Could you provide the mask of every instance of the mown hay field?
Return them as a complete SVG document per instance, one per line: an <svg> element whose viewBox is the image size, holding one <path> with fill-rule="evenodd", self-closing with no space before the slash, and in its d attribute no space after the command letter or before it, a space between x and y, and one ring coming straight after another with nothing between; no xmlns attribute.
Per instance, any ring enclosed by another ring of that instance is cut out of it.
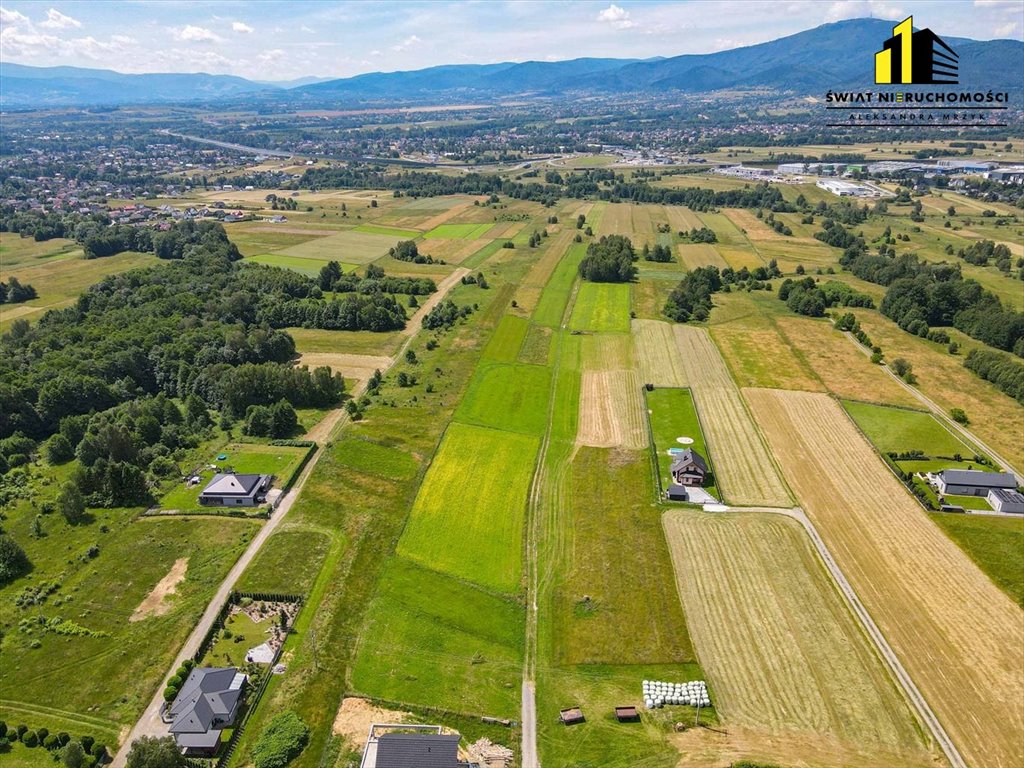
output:
<svg viewBox="0 0 1024 768"><path fill-rule="evenodd" d="M582 375L579 408L577 441L580 445L595 447L620 447L639 450L647 447L648 437L643 411L643 401L639 376L632 370L609 370L605 371L584 371Z"/></svg>
<svg viewBox="0 0 1024 768"><path fill-rule="evenodd" d="M621 283L599 283L583 282L578 291L569 324L572 330L597 332L607 331L628 333L630 326L630 285Z"/></svg>
<svg viewBox="0 0 1024 768"><path fill-rule="evenodd" d="M665 205L664 210L671 228L672 232L688 232L693 229L698 229L704 226L697 214L687 207L681 206Z"/></svg>
<svg viewBox="0 0 1024 768"><path fill-rule="evenodd" d="M546 367L511 363L494 363L482 362L478 367L461 402L456 410L455 419L460 422L533 435L543 435L546 425L548 397L551 375Z"/></svg>
<svg viewBox="0 0 1024 768"><path fill-rule="evenodd" d="M838 404L826 395L768 390L747 390L751 406L800 501L840 567L969 764L1008 768L1024 762L1024 747L1019 736L1024 730L1024 613L937 528L880 460Z"/></svg>
<svg viewBox="0 0 1024 768"><path fill-rule="evenodd" d="M500 321L483 353L484 359L502 362L516 362L525 338L530 328L529 320L513 315L504 315Z"/></svg>
<svg viewBox="0 0 1024 768"><path fill-rule="evenodd" d="M552 328L560 328L574 283L577 278L578 267L586 252L586 244L571 244L563 255L556 258L554 248L549 246L549 255L554 266L549 273L534 307L532 318L535 323ZM539 262L536 268L547 260L546 256ZM522 294L522 289L516 295ZM528 280L534 279L528 276Z"/></svg>
<svg viewBox="0 0 1024 768"><path fill-rule="evenodd" d="M672 324L663 321L638 319L631 322L639 370L644 383L650 383L657 386L678 387L687 386L686 372L677 350Z"/></svg>
<svg viewBox="0 0 1024 768"><path fill-rule="evenodd" d="M492 227L493 223L444 223L433 228L423 236L427 239L437 238L446 239L454 239L475 240L484 236Z"/></svg>
<svg viewBox="0 0 1024 768"><path fill-rule="evenodd" d="M840 332L832 328L829 322L781 315L775 321L780 331L802 360L806 362L828 389L839 397L913 407L920 407L919 401L880 367L872 363L867 355Z"/></svg>
<svg viewBox="0 0 1024 768"><path fill-rule="evenodd" d="M788 506L791 499L773 460L744 404L740 391L733 382L721 356L706 330L690 326L676 325L673 329L681 362L693 393L709 449L715 457L716 484L728 503L746 505Z"/></svg>
<svg viewBox="0 0 1024 768"><path fill-rule="evenodd" d="M389 235L349 230L318 238L283 249L279 253L288 256L324 261L334 260L352 264L366 264L386 254L389 249L405 238Z"/></svg>
<svg viewBox="0 0 1024 768"><path fill-rule="evenodd" d="M522 539L527 495L539 444L537 437L455 423L450 425L420 489L397 549L398 553L423 566L473 582L492 590L513 594L519 588L522 572Z"/></svg>
<svg viewBox="0 0 1024 768"><path fill-rule="evenodd" d="M931 761L912 713L829 578L798 521L779 515L760 513L713 515L681 510L664 513L664 523L692 640L712 691L713 701L726 728L738 727L763 732L766 744L775 736L797 732L824 742L836 739L855 751L858 765L927 765Z"/></svg>
<svg viewBox="0 0 1024 768"><path fill-rule="evenodd" d="M729 265L713 245L705 244L688 244L684 243L677 245L677 258L688 270L711 265L723 269Z"/></svg>

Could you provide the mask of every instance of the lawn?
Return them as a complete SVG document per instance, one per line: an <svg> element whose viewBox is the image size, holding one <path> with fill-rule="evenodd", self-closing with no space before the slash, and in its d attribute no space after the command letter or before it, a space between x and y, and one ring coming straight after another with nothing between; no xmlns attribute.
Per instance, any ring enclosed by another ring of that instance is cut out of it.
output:
<svg viewBox="0 0 1024 768"><path fill-rule="evenodd" d="M221 631L216 641L202 659L205 666L244 666L246 662L245 656L248 650L263 643L267 638L267 632L277 616L266 618L258 624L246 613L241 611L231 615L225 622L225 631Z"/></svg>
<svg viewBox="0 0 1024 768"><path fill-rule="evenodd" d="M668 453L669 449L690 447L706 459L713 472L713 463L707 448L690 390L681 388L658 388L646 394L646 400L662 486L666 487L672 482L668 470L674 458ZM716 497L720 497L716 485L712 482L703 488ZM684 445L677 442L677 437L687 437L693 440L692 444ZM715 481L712 473L711 481Z"/></svg>
<svg viewBox="0 0 1024 768"><path fill-rule="evenodd" d="M211 452L209 463L218 465L221 469L234 471L239 474L271 474L275 476L274 487L279 489L288 485L308 448L233 443ZM202 480L198 485L188 487L183 483L179 483L160 500L160 509L182 511L211 509L199 504L198 496L216 471L206 467L198 473ZM216 457L225 453L229 459L219 462ZM186 472L194 467L182 467Z"/></svg>
<svg viewBox="0 0 1024 768"><path fill-rule="evenodd" d="M534 437L461 424L451 424L426 476L398 545L398 553L424 566L506 593L517 592L521 585L523 528L527 496L540 441Z"/></svg>
<svg viewBox="0 0 1024 768"><path fill-rule="evenodd" d="M968 457L975 455L976 449L961 440L948 430L931 413L843 400L843 407L868 438L882 453L922 450L926 456L952 458L956 453Z"/></svg>
<svg viewBox="0 0 1024 768"><path fill-rule="evenodd" d="M481 363L476 372L455 414L456 420L460 422L533 435L542 435L546 427L548 396L551 376L548 368L532 365L497 363Z"/></svg>
<svg viewBox="0 0 1024 768"><path fill-rule="evenodd" d="M998 586L1018 604L1024 607L1024 570L1020 565L1021 553L1024 549L1024 517L1001 517L961 514L934 513L930 516L936 523Z"/></svg>
<svg viewBox="0 0 1024 768"><path fill-rule="evenodd" d="M493 222L480 224L476 223L446 224L441 224L427 232L424 237L428 239L438 238L449 239L461 239L470 240L479 239L492 228Z"/></svg>
<svg viewBox="0 0 1024 768"><path fill-rule="evenodd" d="M518 718L524 611L514 600L503 598L460 580L418 566L397 555L387 563L375 597L369 606L352 672L352 685L357 692L388 700L441 708L468 714L507 718Z"/></svg>
<svg viewBox="0 0 1024 768"><path fill-rule="evenodd" d="M607 331L628 333L630 329L630 285L623 283L599 283L583 282L580 286L571 315L569 326L572 330L596 332Z"/></svg>

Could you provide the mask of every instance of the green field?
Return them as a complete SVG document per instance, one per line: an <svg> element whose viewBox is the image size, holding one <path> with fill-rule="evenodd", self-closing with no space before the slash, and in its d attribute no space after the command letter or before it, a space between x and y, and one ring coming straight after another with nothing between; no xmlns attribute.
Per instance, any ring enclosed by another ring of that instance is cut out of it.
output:
<svg viewBox="0 0 1024 768"><path fill-rule="evenodd" d="M474 223L450 224L442 224L432 229L423 236L428 239L479 239L494 226L492 222L481 224Z"/></svg>
<svg viewBox="0 0 1024 768"><path fill-rule="evenodd" d="M307 448L234 443L214 451L203 461L226 470L230 469L239 474L270 474L275 476L274 487L280 489L289 484L302 459L307 453ZM202 479L199 484L189 487L180 482L160 500L159 506L163 510L188 511L212 509L201 505L198 500L199 494L216 472L207 466L197 473ZM218 462L216 456L226 454L229 459ZM194 467L184 467L187 472Z"/></svg>
<svg viewBox="0 0 1024 768"><path fill-rule="evenodd" d="M493 336L484 351L484 359L502 362L516 362L525 338L530 327L529 320L513 315L505 315L500 322Z"/></svg>
<svg viewBox="0 0 1024 768"><path fill-rule="evenodd" d="M587 246L581 243L572 245L558 263L543 290L532 317L536 324L554 328L560 328L573 285L576 279L579 263L584 258Z"/></svg>
<svg viewBox="0 0 1024 768"><path fill-rule="evenodd" d="M327 555L330 545L330 536L320 531L286 528L275 533L268 545L264 546L237 583L237 590L245 592L266 592L282 594L307 594L310 589Z"/></svg>
<svg viewBox="0 0 1024 768"><path fill-rule="evenodd" d="M646 393L646 400L662 486L666 487L672 482L668 470L674 458L668 453L669 449L677 448L682 449L691 448L704 457L713 473L713 461L708 452L690 389L657 388L653 391ZM716 497L720 497L715 482L704 485L704 489ZM693 440L692 444L684 445L677 442L677 437L687 437Z"/></svg>
<svg viewBox="0 0 1024 768"><path fill-rule="evenodd" d="M550 373L545 367L529 365L496 363L481 363L471 382L469 388L456 411L455 418L459 422L532 435L541 435L546 427L548 395L550 383Z"/></svg>
<svg viewBox="0 0 1024 768"><path fill-rule="evenodd" d="M1021 554L1024 550L1024 517L1001 517L961 514L933 513L931 517L997 585L1018 604L1024 607L1024 570L1020 565Z"/></svg>
<svg viewBox="0 0 1024 768"><path fill-rule="evenodd" d="M387 254L389 249L405 238L399 236L349 230L322 237L283 249L280 253L286 256L317 260L323 262L333 260L341 263L363 265Z"/></svg>
<svg viewBox="0 0 1024 768"><path fill-rule="evenodd" d="M501 592L512 593L520 588L522 569L522 541L526 499L539 442L537 438L462 424L451 424L421 488L398 546L398 553L424 566Z"/></svg>
<svg viewBox="0 0 1024 768"><path fill-rule="evenodd" d="M930 413L845 400L842 405L871 442L883 453L922 450L927 457L951 459L957 453L970 459L978 450L956 437Z"/></svg>
<svg viewBox="0 0 1024 768"><path fill-rule="evenodd" d="M523 607L511 599L503 598L459 580L416 565L397 555L389 561L369 610L352 673L352 683L357 692L388 700L443 708L467 714L515 718L518 712L521 667Z"/></svg>
<svg viewBox="0 0 1024 768"><path fill-rule="evenodd" d="M405 240L411 240L423 235L420 231L416 230L371 224L364 224L354 228L356 232L382 235L401 238Z"/></svg>
<svg viewBox="0 0 1024 768"><path fill-rule="evenodd" d="M284 268L312 277L317 276L323 266L323 262L315 259L295 256L289 256L282 254L269 253L248 257L244 261ZM358 268L357 264L341 263L342 272L351 272Z"/></svg>
<svg viewBox="0 0 1024 768"><path fill-rule="evenodd" d="M630 285L618 283L599 283L583 282L580 286L570 319L569 327L573 330L595 332L607 331L628 333L630 329Z"/></svg>

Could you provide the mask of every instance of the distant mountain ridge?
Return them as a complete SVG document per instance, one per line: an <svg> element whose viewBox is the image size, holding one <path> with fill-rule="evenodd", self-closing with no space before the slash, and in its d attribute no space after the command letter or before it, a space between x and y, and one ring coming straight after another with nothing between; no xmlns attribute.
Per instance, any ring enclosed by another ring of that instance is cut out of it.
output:
<svg viewBox="0 0 1024 768"><path fill-rule="evenodd" d="M873 56L892 33L893 22L879 19L857 19L827 24L768 42L714 53L649 59L581 58L563 61L538 61L436 66L421 70L367 74L302 84L306 77L284 83L253 82L240 77L195 73L128 75L111 71L67 67L39 68L0 63L0 105L7 108L201 101L242 97L301 105L349 104L458 99L495 100L520 95L555 96L579 91L602 94L679 91L692 93L755 88L820 95L830 89L865 90L874 89ZM1013 40L978 41L949 37L944 40L959 53L961 85L947 88L1024 92L1024 43Z"/></svg>

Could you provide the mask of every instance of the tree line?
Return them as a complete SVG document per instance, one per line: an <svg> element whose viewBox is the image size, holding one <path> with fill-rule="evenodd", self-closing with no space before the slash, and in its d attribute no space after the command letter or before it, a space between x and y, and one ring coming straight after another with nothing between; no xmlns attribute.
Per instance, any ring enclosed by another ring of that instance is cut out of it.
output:
<svg viewBox="0 0 1024 768"><path fill-rule="evenodd" d="M22 303L37 298L38 295L36 290L31 284L22 284L16 277L11 276L7 283L0 282L0 304L9 303L9 304Z"/></svg>

